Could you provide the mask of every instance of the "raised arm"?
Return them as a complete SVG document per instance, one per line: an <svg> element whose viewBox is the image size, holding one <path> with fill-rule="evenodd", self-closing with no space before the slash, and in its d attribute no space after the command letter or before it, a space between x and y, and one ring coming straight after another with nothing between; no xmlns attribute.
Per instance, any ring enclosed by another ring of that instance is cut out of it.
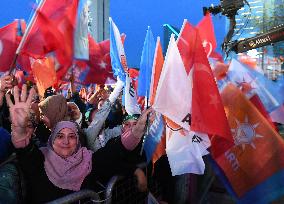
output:
<svg viewBox="0 0 284 204"><path fill-rule="evenodd" d="M142 114L137 121L136 125L134 126L130 129L124 132L123 133L121 137L122 144L123 144L125 148L131 151L131 150L135 149L135 148L139 143L144 134L146 129L145 128L148 114L149 115L150 115L149 119L150 123L152 123L154 119L154 113L153 109L151 108L144 110ZM153 114L151 114L152 112Z"/></svg>
<svg viewBox="0 0 284 204"><path fill-rule="evenodd" d="M87 138L88 145L91 149L95 144L95 141L97 136L99 135L100 131L103 126L106 119L110 112L111 108L111 107L119 95L124 85L124 84L122 81L118 80L115 88L108 98L109 99L106 99L102 106L96 114L93 120L87 129L85 129L85 131Z"/></svg>
<svg viewBox="0 0 284 204"><path fill-rule="evenodd" d="M35 95L35 91L32 87L28 95L27 92L27 86L23 84L22 90L20 95L19 90L19 89L16 85L14 88L14 99L15 103L13 103L9 94L6 94L6 98L10 113L12 125L12 141L15 147L18 148L22 148L27 146L31 137L30 133L27 130L27 125L29 117L30 108L33 97Z"/></svg>

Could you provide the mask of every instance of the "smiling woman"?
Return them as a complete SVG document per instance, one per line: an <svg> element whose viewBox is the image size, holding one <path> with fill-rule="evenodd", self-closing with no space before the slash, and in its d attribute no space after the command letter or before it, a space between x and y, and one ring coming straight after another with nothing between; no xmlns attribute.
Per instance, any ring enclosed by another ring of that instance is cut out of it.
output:
<svg viewBox="0 0 284 204"><path fill-rule="evenodd" d="M11 116L12 128L12 142L16 150L20 168L22 169L27 182L27 194L26 203L45 203L67 195L76 191L87 189L95 191L97 190L96 180L105 185L113 175L125 176L134 174L137 178L138 182L137 188L145 192L147 184L146 179L143 172L132 163L127 160L131 155L131 152L127 145L134 139L134 134L129 130L126 136L122 135L123 139L119 138L111 140L105 147L100 149L94 153L82 145L78 133L77 125L73 122L64 120L54 124L46 147L38 148L31 138L31 132L27 130L28 124L30 105L36 90L32 89L27 95L27 86L23 85L21 93L16 85L13 90L14 98L13 103L9 95L5 95ZM146 115L139 121L143 123L143 131L146 121Z"/></svg>

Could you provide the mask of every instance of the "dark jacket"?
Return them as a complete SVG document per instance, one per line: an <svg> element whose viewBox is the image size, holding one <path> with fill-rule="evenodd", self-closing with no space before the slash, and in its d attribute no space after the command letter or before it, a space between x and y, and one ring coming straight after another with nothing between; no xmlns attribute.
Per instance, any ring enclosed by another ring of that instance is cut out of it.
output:
<svg viewBox="0 0 284 204"><path fill-rule="evenodd" d="M11 132L11 123L9 119L9 107L7 105L5 97L3 100L3 104L4 105L0 106L0 127L2 127L8 131L9 132Z"/></svg>
<svg viewBox="0 0 284 204"><path fill-rule="evenodd" d="M66 195L72 193L72 191L59 188L50 182L45 172L44 167L44 157L40 150L31 142L26 148L21 149L17 149L17 154L19 159L20 165L23 171L25 178L27 182L27 203L42 203L54 200L61 197ZM112 176L117 175L132 175L136 167L126 162L125 161L129 153L124 147L119 139L117 140L113 140L107 144L106 148L103 148L93 154L92 163L92 171L84 180L82 184L81 189L87 189L96 190L96 181L100 181L102 183L106 183Z"/></svg>

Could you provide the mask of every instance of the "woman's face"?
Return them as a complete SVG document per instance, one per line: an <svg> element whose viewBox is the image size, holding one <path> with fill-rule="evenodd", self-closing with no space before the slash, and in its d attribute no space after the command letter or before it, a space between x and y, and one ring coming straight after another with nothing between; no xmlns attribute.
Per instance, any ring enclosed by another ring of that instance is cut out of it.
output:
<svg viewBox="0 0 284 204"><path fill-rule="evenodd" d="M55 139L53 143L53 148L55 152L56 153L60 156L64 158L66 158L70 156L75 152L77 145L77 136L72 130L68 128L65 128L58 132Z"/></svg>
<svg viewBox="0 0 284 204"><path fill-rule="evenodd" d="M81 114L80 110L78 108L75 104L71 103L70 103L66 106L68 106L68 111L71 118L71 119L76 120L80 118Z"/></svg>
<svg viewBox="0 0 284 204"><path fill-rule="evenodd" d="M122 131L124 132L130 129L136 125L137 121L138 120L134 120L130 119L132 120L127 120L127 121L123 123L123 126Z"/></svg>

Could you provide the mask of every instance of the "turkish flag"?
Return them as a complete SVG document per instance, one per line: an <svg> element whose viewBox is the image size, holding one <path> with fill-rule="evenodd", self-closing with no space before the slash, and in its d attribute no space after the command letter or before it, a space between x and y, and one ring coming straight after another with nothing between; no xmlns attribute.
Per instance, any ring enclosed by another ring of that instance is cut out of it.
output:
<svg viewBox="0 0 284 204"><path fill-rule="evenodd" d="M178 42L178 46L187 74L193 68L192 85L192 107L191 130L204 133L217 137L212 143L211 153L216 157L228 150L233 144L233 140L223 106L219 92L211 69L199 35L198 30L191 25L185 20Z"/></svg>
<svg viewBox="0 0 284 204"><path fill-rule="evenodd" d="M217 46L214 30L214 28L211 15L208 12L198 24L196 27L198 29L200 38L201 38L202 44L204 48L208 58L210 56L216 48Z"/></svg>
<svg viewBox="0 0 284 204"><path fill-rule="evenodd" d="M89 37L89 60L87 63L89 67L89 71L85 78L83 82L86 84L94 83L99 84L104 84L109 82L107 81L114 81L113 72L112 72L110 56L109 52L110 52L109 40L101 41L103 42L97 43L90 35Z"/></svg>
<svg viewBox="0 0 284 204"><path fill-rule="evenodd" d="M88 36L89 42L89 60L87 61L80 61L80 63L76 65L79 66L82 71L82 73L79 78L80 78L81 83L86 84L96 83L97 84L111 84L115 82L116 80L114 77L111 65L110 52L110 40L105 40L101 42L97 43L90 35ZM121 35L122 42L124 42L125 38L124 34Z"/></svg>
<svg viewBox="0 0 284 204"><path fill-rule="evenodd" d="M17 34L18 21L15 21L1 28L0 29L0 71L3 72L8 71L13 61L17 47L18 47Z"/></svg>
<svg viewBox="0 0 284 204"><path fill-rule="evenodd" d="M23 45L21 52L22 54L26 54L35 58L42 58L48 53L54 51L57 59L61 66L57 73L58 78L63 77L72 63L73 59L73 49L74 33L76 22L78 4L78 0L63 0L59 1L55 0L45 0L42 5L42 6L37 12L35 20L27 37Z"/></svg>

